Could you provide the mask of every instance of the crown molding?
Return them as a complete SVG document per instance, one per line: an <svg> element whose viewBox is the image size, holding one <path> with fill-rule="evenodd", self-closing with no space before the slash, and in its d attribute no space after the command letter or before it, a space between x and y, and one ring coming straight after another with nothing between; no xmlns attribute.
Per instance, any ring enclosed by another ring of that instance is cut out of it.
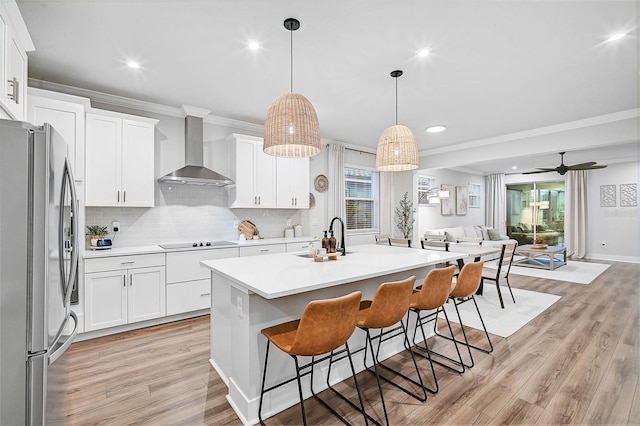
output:
<svg viewBox="0 0 640 426"><path fill-rule="evenodd" d="M182 108L168 106L159 104L106 93L102 92L35 79L28 79L29 87L33 87L88 98L93 102L142 111L171 117L184 118L186 114L186 110ZM203 117L203 121L207 123L240 130L262 133L264 125L252 123L209 114L207 110L197 107L185 106L190 111L201 114L206 110L208 114Z"/></svg>
<svg viewBox="0 0 640 426"><path fill-rule="evenodd" d="M476 140L442 147L419 151L419 156L425 156L452 152L502 143L536 137L573 130L590 127L632 119L640 117L640 108L637 108L613 113L544 127L517 132L489 138Z"/></svg>

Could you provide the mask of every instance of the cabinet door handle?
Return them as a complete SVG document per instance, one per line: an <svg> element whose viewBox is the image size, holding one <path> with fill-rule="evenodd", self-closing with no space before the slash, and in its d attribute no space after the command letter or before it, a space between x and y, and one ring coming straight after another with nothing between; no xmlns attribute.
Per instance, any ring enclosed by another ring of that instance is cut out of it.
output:
<svg viewBox="0 0 640 426"><path fill-rule="evenodd" d="M19 85L20 83L14 76L13 79L7 81L12 87L12 92L7 94L7 96L17 104L21 103L20 102L19 95Z"/></svg>
<svg viewBox="0 0 640 426"><path fill-rule="evenodd" d="M254 196L254 205L257 205L257 196Z"/></svg>
<svg viewBox="0 0 640 426"><path fill-rule="evenodd" d="M123 203L126 203L126 191L123 191Z"/></svg>
<svg viewBox="0 0 640 426"><path fill-rule="evenodd" d="M258 196L258 205L262 204L261 203L261 198L262 197Z"/></svg>
<svg viewBox="0 0 640 426"><path fill-rule="evenodd" d="M200 296L209 296L211 295L210 291L209 293L201 293Z"/></svg>
<svg viewBox="0 0 640 426"><path fill-rule="evenodd" d="M297 207L297 198L295 198L295 204Z"/></svg>
<svg viewBox="0 0 640 426"><path fill-rule="evenodd" d="M126 287L126 274L123 274L123 287Z"/></svg>
<svg viewBox="0 0 640 426"><path fill-rule="evenodd" d="M133 284L133 276L134 275L130 274L130 286L134 285Z"/></svg>
<svg viewBox="0 0 640 426"><path fill-rule="evenodd" d="M117 201L119 204L120 200L120 192L118 189L117 194Z"/></svg>

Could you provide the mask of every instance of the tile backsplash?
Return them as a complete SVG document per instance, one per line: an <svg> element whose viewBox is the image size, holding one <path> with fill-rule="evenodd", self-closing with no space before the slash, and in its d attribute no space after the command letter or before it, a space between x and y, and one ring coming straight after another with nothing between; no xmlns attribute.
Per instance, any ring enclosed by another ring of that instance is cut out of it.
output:
<svg viewBox="0 0 640 426"><path fill-rule="evenodd" d="M215 187L188 185L179 185L173 186L156 184L155 191L156 207L149 208L87 207L85 211L85 224L107 226L111 232L113 220L120 222L120 230L115 236L111 234L114 246L119 247L154 245L160 243L223 240L237 240L239 233L233 226L234 221L251 220L258 228L263 238L283 237L288 218L294 224L301 223L301 210L287 209L228 209L227 189Z"/></svg>

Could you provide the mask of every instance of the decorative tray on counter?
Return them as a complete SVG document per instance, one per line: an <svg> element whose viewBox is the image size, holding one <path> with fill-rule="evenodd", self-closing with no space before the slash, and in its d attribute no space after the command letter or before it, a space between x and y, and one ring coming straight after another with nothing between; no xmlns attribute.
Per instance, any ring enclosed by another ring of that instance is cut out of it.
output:
<svg viewBox="0 0 640 426"><path fill-rule="evenodd" d="M328 253L326 254L318 254L314 255L314 261L317 262L321 262L334 260L338 260L340 253Z"/></svg>

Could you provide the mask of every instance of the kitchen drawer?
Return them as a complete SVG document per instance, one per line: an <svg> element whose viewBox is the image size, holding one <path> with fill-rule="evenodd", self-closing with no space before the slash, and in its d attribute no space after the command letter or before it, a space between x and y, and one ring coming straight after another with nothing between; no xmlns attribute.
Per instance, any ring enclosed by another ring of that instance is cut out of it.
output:
<svg viewBox="0 0 640 426"><path fill-rule="evenodd" d="M286 249L285 244L277 244L273 245L261 245L246 247L240 247L240 257L245 257L250 256L272 254L281 253L285 253Z"/></svg>
<svg viewBox="0 0 640 426"><path fill-rule="evenodd" d="M313 242L309 241L307 242L286 243L286 252L288 253L293 252L308 251L311 245L313 245Z"/></svg>
<svg viewBox="0 0 640 426"><path fill-rule="evenodd" d="M116 256L100 258L85 259L85 268L84 272L88 273L119 270L123 270L127 269L157 266L165 266L165 253L159 253L157 254L151 254L124 256Z"/></svg>
<svg viewBox="0 0 640 426"><path fill-rule="evenodd" d="M190 281L210 278L211 270L201 267L200 262L206 260L229 258L238 257L238 248L227 248L223 249L199 250L176 252L170 252L166 254L166 279L167 283L175 283L185 281Z"/></svg>
<svg viewBox="0 0 640 426"><path fill-rule="evenodd" d="M166 285L166 316L210 308L211 304L211 279L200 280L171 284Z"/></svg>

